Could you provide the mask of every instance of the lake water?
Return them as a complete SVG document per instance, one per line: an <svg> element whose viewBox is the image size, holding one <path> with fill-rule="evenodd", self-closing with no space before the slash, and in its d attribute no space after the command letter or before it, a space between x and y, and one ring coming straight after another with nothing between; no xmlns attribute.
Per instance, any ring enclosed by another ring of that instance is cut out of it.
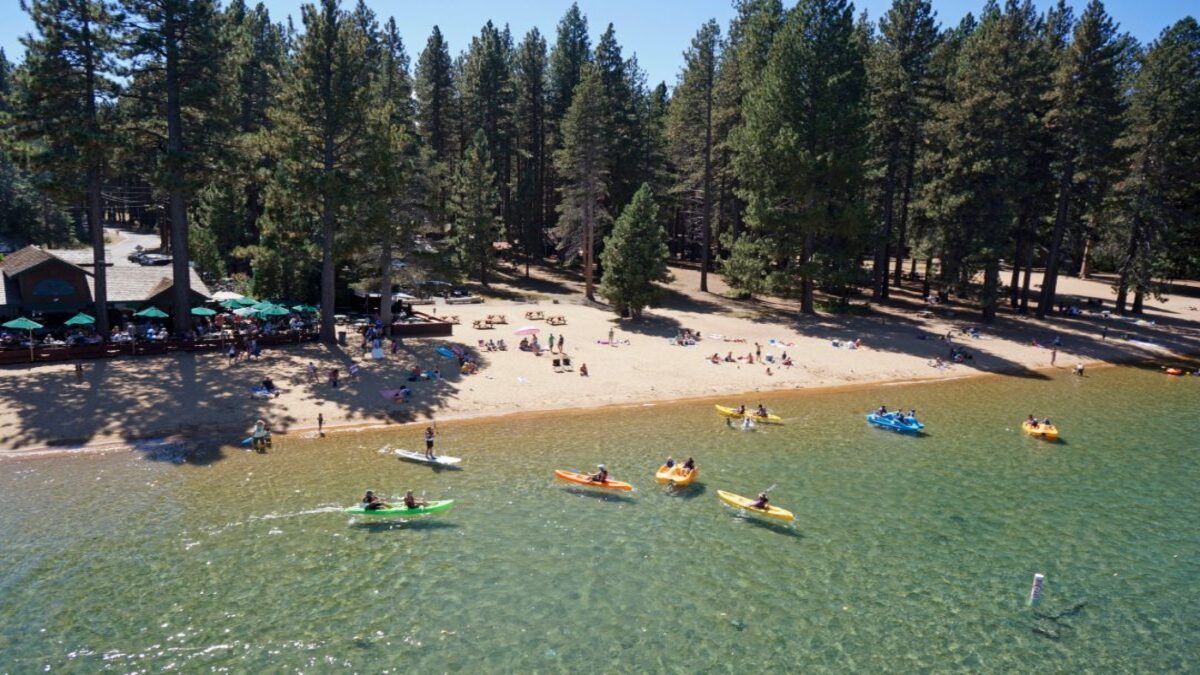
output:
<svg viewBox="0 0 1200 675"><path fill-rule="evenodd" d="M376 453L384 442L418 447L420 429L336 435L324 440L282 439L264 456L227 446L216 459L180 464L137 452L0 462L0 672L137 670L566 672L901 671L1044 672L1109 671L1176 672L1200 669L1200 464L1194 427L1200 404L1200 379L1115 367L1076 377L996 378L771 396L765 400L788 424L747 433L727 428L709 403L692 402L440 425L439 449L465 458L462 471L437 471ZM339 512L368 489L458 500L451 512L411 521L353 519ZM591 470L600 461L638 489L624 497L581 492L552 481L553 468ZM717 501L718 488L748 495L772 486L772 502L797 514L792 525L745 518ZM867 427L862 414L881 403L918 408L930 434L915 439ZM654 484L653 471L667 454L698 459L701 485L673 495ZM1030 412L1055 419L1066 442L1051 445L1022 435L1019 421ZM1044 598L1036 609L1025 604L1033 575L1046 574Z"/></svg>

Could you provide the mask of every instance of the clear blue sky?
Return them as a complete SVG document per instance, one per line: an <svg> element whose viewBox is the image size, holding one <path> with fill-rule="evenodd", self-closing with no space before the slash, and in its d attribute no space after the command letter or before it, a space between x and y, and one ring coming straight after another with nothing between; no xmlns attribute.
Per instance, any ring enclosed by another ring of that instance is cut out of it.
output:
<svg viewBox="0 0 1200 675"><path fill-rule="evenodd" d="M682 61L681 54L700 25L709 18L716 18L724 29L733 13L731 0L580 0L579 5L588 18L593 40L612 21L626 56L636 53L652 84L664 80L673 85ZM395 16L411 56L415 59L434 25L440 26L455 54L463 48L488 18L498 25L509 24L517 40L536 25L552 45L555 26L570 3L564 0L487 1L483 0L367 0L381 19ZM1163 28L1188 14L1200 14L1200 0L1111 0L1105 5L1122 27L1144 43L1154 39ZM0 45L13 61L19 60L23 50L18 39L32 28L27 15L20 10L18 0L0 0ZM945 26L955 24L967 12L977 13L984 0L933 0L939 19ZM264 0L274 20L281 21L291 13L298 25L301 0ZM861 0L855 3L858 12L865 8L875 20L890 6L890 0ZM1079 14L1087 0L1069 0ZM1035 0L1042 9L1052 4L1051 0ZM355 0L344 0L345 7L352 7ZM785 7L794 3L785 0Z"/></svg>

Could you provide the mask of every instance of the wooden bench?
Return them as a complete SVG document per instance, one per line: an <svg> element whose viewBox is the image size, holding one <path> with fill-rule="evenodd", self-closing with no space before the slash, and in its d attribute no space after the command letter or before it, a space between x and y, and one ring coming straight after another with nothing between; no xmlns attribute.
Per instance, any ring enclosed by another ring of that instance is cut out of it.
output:
<svg viewBox="0 0 1200 675"><path fill-rule="evenodd" d="M472 323L473 328L478 329L484 330L488 329L492 329L495 327L489 323L485 320L474 320Z"/></svg>
<svg viewBox="0 0 1200 675"><path fill-rule="evenodd" d="M527 320L544 320L544 313L541 311L528 311L524 313Z"/></svg>

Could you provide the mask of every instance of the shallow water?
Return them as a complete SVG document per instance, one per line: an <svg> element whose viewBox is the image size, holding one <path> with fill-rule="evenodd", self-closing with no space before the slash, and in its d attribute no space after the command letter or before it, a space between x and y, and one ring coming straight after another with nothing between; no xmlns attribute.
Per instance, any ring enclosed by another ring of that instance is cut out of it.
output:
<svg viewBox="0 0 1200 675"><path fill-rule="evenodd" d="M282 439L268 456L226 447L222 457L202 465L146 459L141 453L28 460L0 463L0 672L163 669L528 671L729 672L753 667L789 671L1195 671L1200 643L1200 545L1197 443L1188 434L1200 403L1200 380L1123 367L1049 379L989 378L766 398L789 423L748 433L727 428L708 403L689 403L441 425L440 449L465 458L462 471L435 470L377 454L383 442L418 447L419 430L346 434L323 440ZM449 513L412 521L350 519L338 511L370 487L392 495L406 489L459 502ZM554 483L553 468L591 469L599 460L638 490L626 496L598 495ZM717 502L717 488L749 495L773 485L772 501L797 515L793 525L747 519ZM930 435L913 439L867 427L862 414L881 403L920 409ZM701 484L673 495L654 485L653 471L667 453L698 458ZM1049 444L1022 435L1018 423L1029 412L1054 417L1066 442ZM1044 600L1033 610L1025 601L1034 572L1047 575ZM1073 610L1055 621L1036 617Z"/></svg>

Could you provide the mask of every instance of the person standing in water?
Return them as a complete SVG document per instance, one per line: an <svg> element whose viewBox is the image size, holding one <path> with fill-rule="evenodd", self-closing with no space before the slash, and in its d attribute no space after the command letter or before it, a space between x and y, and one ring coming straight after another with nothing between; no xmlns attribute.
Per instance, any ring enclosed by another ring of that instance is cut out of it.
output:
<svg viewBox="0 0 1200 675"><path fill-rule="evenodd" d="M425 455L427 459L432 460L436 459L433 448L434 444L435 431L432 426L428 426L424 432L425 446Z"/></svg>

